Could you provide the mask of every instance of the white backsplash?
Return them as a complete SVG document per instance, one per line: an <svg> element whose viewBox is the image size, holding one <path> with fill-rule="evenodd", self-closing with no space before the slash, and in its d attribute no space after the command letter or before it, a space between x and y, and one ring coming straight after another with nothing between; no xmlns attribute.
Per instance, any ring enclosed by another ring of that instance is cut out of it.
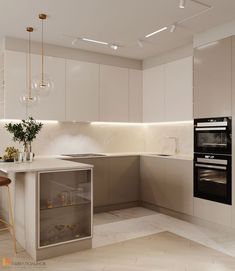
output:
<svg viewBox="0 0 235 271"><path fill-rule="evenodd" d="M168 139L166 137L174 136L179 139L179 149L182 154L192 154L193 149L192 145L193 139L193 128L192 124L178 124L156 125L144 126L146 125L117 125L78 123L54 123L50 124L44 124L44 126L33 145L33 151L38 155L50 155L68 153L102 152L141 152L145 151L149 152L168 153L173 152L175 147L174 140ZM19 145L11 140L11 135L3 128L4 124L0 123L0 155L4 152L5 147L12 145L19 147Z"/></svg>
<svg viewBox="0 0 235 271"><path fill-rule="evenodd" d="M153 152L170 154L174 154L175 150L175 140L168 137L176 137L178 141L178 147L179 153L187 155L192 155L193 151L193 123L175 123L177 124L169 123L171 124L166 124L150 125L145 127L145 151L149 152Z"/></svg>

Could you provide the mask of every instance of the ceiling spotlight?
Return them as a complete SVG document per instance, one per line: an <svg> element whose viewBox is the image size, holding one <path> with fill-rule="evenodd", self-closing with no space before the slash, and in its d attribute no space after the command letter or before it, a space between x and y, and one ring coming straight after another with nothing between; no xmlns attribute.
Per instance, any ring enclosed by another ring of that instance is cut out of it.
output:
<svg viewBox="0 0 235 271"><path fill-rule="evenodd" d="M185 7L186 0L180 0L179 3L179 8L184 9Z"/></svg>
<svg viewBox="0 0 235 271"><path fill-rule="evenodd" d="M79 38L75 38L72 42L73 47L76 43L77 43L78 39Z"/></svg>
<svg viewBox="0 0 235 271"><path fill-rule="evenodd" d="M113 44L109 46L114 50L117 50L118 49L118 45Z"/></svg>
<svg viewBox="0 0 235 271"><path fill-rule="evenodd" d="M174 24L170 26L170 31L171 33L175 32L176 29L176 25Z"/></svg>
<svg viewBox="0 0 235 271"><path fill-rule="evenodd" d="M143 48L144 46L142 41L141 40L137 40L137 44L138 44L140 48Z"/></svg>

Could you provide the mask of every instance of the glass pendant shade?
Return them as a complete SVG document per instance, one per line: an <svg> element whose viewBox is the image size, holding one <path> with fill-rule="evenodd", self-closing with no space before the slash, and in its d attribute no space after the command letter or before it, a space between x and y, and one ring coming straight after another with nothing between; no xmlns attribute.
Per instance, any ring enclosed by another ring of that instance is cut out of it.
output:
<svg viewBox="0 0 235 271"><path fill-rule="evenodd" d="M40 95L44 96L48 96L53 89L54 88L54 84L52 79L46 74L41 74L37 76L35 77L37 78L33 79L32 85L32 89L38 93Z"/></svg>
<svg viewBox="0 0 235 271"><path fill-rule="evenodd" d="M33 107L37 105L38 103L39 105L40 99L38 95L32 95L28 96L30 95L26 92L25 94L24 92L22 96L20 96L20 103L24 106L29 107Z"/></svg>

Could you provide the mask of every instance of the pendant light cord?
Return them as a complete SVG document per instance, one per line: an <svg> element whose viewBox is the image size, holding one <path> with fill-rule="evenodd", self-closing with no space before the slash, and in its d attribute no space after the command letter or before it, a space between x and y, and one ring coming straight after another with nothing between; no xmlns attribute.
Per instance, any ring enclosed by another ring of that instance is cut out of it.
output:
<svg viewBox="0 0 235 271"><path fill-rule="evenodd" d="M29 87L28 85L29 93L29 99L32 99L32 88L31 83L32 85L31 78L31 32L29 32L29 36L28 51L29 51L28 54L29 54L28 57L28 62L29 60L28 67L29 71L28 72L28 77L29 75L28 81Z"/></svg>
<svg viewBox="0 0 235 271"><path fill-rule="evenodd" d="M44 38L43 31L44 33L43 24L43 18L42 21L42 27L41 42L42 40L41 48L42 60L41 58L42 65L41 69L42 75L42 80L41 84L43 87L44 83Z"/></svg>

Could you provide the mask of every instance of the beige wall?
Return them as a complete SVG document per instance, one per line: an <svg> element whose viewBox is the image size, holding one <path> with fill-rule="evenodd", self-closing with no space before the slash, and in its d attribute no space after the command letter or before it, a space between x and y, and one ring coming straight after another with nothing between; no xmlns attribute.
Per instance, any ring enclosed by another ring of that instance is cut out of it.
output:
<svg viewBox="0 0 235 271"><path fill-rule="evenodd" d="M205 44L218 40L223 39L230 36L235 35L235 20L228 23L212 28L208 30L194 35L193 46L195 48L204 44Z"/></svg>
<svg viewBox="0 0 235 271"><path fill-rule="evenodd" d="M193 45L191 42L190 44L180 47L176 48L161 54L143 60L143 69L147 69L163 64L170 62L187 57L193 55Z"/></svg>
<svg viewBox="0 0 235 271"><path fill-rule="evenodd" d="M50 155L66 153L102 152L141 152L145 151L152 152L171 152L174 148L174 142L166 138L170 136L177 136L179 139L179 143L180 151L184 154L192 154L192 124L180 124L158 125L152 125L148 126L144 125L117 125L97 124L99 125L84 123L55 123L51 124L45 124L41 132L33 145L33 151L38 155ZM19 147L17 143L12 142L10 134L3 128L4 124L0 122L0 154L2 154L6 146L13 145Z"/></svg>
<svg viewBox="0 0 235 271"><path fill-rule="evenodd" d="M108 65L122 67L135 69L142 70L142 61L140 60L133 59L116 56L94 52L78 49L66 47L50 44L45 44L45 54L49 56L57 57L61 58L72 59L80 61L95 63ZM23 52L27 51L28 45L27 46L28 40L19 39L11 37L5 37L3 43L4 41L4 49L6 50ZM37 42L32 42L31 51L35 54L41 54L41 43Z"/></svg>

